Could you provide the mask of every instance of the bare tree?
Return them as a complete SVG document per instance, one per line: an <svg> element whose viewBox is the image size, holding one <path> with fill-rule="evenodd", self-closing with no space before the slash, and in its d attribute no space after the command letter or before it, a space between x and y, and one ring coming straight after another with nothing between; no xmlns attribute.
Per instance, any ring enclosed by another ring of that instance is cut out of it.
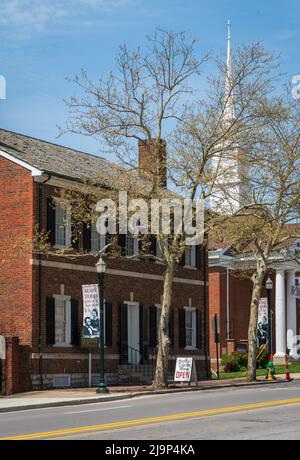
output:
<svg viewBox="0 0 300 460"><path fill-rule="evenodd" d="M275 100L270 104L265 100L261 110L265 122L256 133L255 144L248 153L249 167L247 176L252 192L251 200L239 210L236 215L227 220L226 227L215 228L215 236L231 244L233 249L239 256L252 261L252 281L253 285L248 336L249 348L248 371L248 379L253 382L256 378L257 329L258 313L258 306L265 277L275 259L278 262L296 257L287 253L293 239L300 236L299 227L289 224L297 222L299 217L300 189L298 168L300 160L300 153L299 106L290 99L286 100L282 97Z"/></svg>
<svg viewBox="0 0 300 460"><path fill-rule="evenodd" d="M117 74L111 73L107 80L101 79L95 84L89 80L84 71L72 81L84 92L82 98L72 97L67 103L70 110L70 119L67 127L69 131L98 137L112 155L118 158L127 169L132 172L138 168L136 157L136 141L145 142L157 153L152 159L152 165L150 165L152 186L148 194L148 199L165 195L161 173L161 161L164 156L162 150L170 138L176 121L182 120L183 104L193 93L191 82L192 77L199 75L201 66L207 60L208 54L199 60L195 56L196 41L187 39L184 33L172 33L157 29L153 36L147 38L147 51L138 50L130 52L126 45L122 45L117 59ZM182 258L185 248L180 234L173 228L173 236L161 234L157 235L157 244L160 255L159 259L166 264L161 319L158 336L158 354L154 388L167 386L167 376L170 340L168 334L168 326L171 312L172 286L176 266ZM142 171L149 176L149 171ZM144 191L139 192L145 197Z"/></svg>
<svg viewBox="0 0 300 460"><path fill-rule="evenodd" d="M231 159L236 157L236 142L241 148L253 142L253 133L264 121L261 112L264 95L270 90L269 76L274 64L272 58L258 45L240 48L236 54L234 74L228 78L227 64L218 62L218 78L210 79L208 99L191 106L193 93L190 83L192 77L199 74L201 65L207 60L207 54L200 61L195 58L195 40L189 41L183 33L175 34L157 30L154 36L148 38L148 52L138 51L130 52L124 44L117 59L118 74L111 73L107 80L101 79L95 84L89 80L85 72L73 80L83 94L80 98L72 97L67 103L70 110L70 118L67 129L72 132L95 136L127 167L128 174L136 171L137 165L134 141L146 142L158 153L152 157L151 173L144 171L151 179L152 185L147 194L148 198L160 196L165 193L158 159L164 158L165 140L168 146L169 178L191 201L199 197L206 200L222 187L228 196L232 191L225 190L225 185L219 178L230 173L231 165L224 170L223 158ZM185 252L187 235L175 226L167 236L162 230L157 236L157 243L160 250L160 259L165 265L162 311L158 335L158 351L156 372L153 384L154 388L166 387L170 343L168 328L172 305L172 287L175 271ZM228 108L231 104L235 93L236 112L234 117L228 117ZM133 194L146 195L135 187ZM224 216L216 215L216 221L224 220Z"/></svg>

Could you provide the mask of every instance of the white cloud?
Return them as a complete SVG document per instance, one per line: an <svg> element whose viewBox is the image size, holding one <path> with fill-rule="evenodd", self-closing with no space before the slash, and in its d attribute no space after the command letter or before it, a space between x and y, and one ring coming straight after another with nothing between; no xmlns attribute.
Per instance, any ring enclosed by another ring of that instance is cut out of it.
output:
<svg viewBox="0 0 300 460"><path fill-rule="evenodd" d="M41 30L46 26L52 23L64 22L65 20L75 18L85 18L91 14L95 14L98 12L108 12L117 7L127 4L131 0L1 0L1 6L0 25L3 26L26 28L33 28L37 30Z"/></svg>

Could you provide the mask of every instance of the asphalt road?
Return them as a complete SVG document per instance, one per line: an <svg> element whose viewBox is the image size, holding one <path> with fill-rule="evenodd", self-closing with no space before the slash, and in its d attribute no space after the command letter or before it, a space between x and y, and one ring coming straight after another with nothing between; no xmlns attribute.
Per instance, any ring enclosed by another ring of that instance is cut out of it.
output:
<svg viewBox="0 0 300 460"><path fill-rule="evenodd" d="M219 440L223 439L244 440L296 440L300 439L300 381L287 384L265 386L192 392L140 397L136 399L76 406L71 406L6 413L0 414L0 439L38 440L45 439L78 440L165 440Z"/></svg>

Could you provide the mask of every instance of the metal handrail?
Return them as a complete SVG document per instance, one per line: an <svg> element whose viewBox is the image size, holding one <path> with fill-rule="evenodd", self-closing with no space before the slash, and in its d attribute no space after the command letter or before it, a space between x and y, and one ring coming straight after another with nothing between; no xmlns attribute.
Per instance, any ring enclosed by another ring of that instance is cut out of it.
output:
<svg viewBox="0 0 300 460"><path fill-rule="evenodd" d="M148 345L146 350L144 350L147 357L146 361L140 351L133 347L126 344L121 345L121 363L126 365L132 366L132 370L139 373L145 377L149 377L153 379L155 374L157 358L157 347L154 351L153 349L150 357L149 352L150 347ZM171 347L169 350L169 367L168 372L169 378L173 377L175 370L176 364L176 360L177 356L174 350Z"/></svg>

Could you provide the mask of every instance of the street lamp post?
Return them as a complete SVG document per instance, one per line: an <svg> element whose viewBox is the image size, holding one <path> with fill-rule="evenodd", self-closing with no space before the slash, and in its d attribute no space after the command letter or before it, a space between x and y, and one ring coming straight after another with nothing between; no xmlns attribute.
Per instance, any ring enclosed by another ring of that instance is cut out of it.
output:
<svg viewBox="0 0 300 460"><path fill-rule="evenodd" d="M268 305L268 335L269 349L269 353L271 356L273 352L272 339L272 316L271 299L271 295L273 287L273 283L270 277L269 277L266 282L265 286L267 291Z"/></svg>
<svg viewBox="0 0 300 460"><path fill-rule="evenodd" d="M100 307L100 313L99 317L100 325L99 350L100 357L99 380L99 384L96 390L97 393L107 393L108 391L105 381L104 364L104 280L106 269L106 265L101 256L96 265L96 269L98 276L99 293Z"/></svg>

